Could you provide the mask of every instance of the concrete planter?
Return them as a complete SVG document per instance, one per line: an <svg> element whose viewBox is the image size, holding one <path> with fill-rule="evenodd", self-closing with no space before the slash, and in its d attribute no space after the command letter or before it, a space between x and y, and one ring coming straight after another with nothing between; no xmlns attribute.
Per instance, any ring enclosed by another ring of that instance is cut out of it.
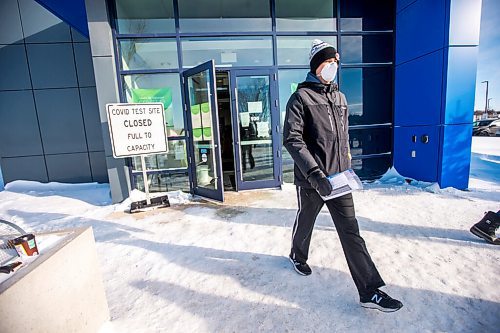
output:
<svg viewBox="0 0 500 333"><path fill-rule="evenodd" d="M65 332L96 332L110 317L96 251L92 228L86 228L67 230L56 233L66 236L50 249L41 253L37 259L15 273L12 277L0 284L0 332L48 332L52 333Z"/></svg>

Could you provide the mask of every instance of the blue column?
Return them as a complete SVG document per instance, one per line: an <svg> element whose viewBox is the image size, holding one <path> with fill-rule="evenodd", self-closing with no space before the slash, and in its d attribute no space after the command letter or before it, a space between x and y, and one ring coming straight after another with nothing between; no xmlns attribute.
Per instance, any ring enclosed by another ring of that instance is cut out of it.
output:
<svg viewBox="0 0 500 333"><path fill-rule="evenodd" d="M402 175L424 181L439 182L441 187L452 186L461 189L467 188L468 183L472 126L479 31L481 0L397 0L396 27L395 93L394 114L394 166Z"/></svg>
<svg viewBox="0 0 500 333"><path fill-rule="evenodd" d="M482 0L449 0L449 25L445 50L446 60L446 70L444 74L445 82L443 86L442 101L443 105L441 115L442 125L441 130L440 161L438 171L438 181L441 187L454 187L460 189L464 189L468 187L471 153L472 127L474 106L478 50Z"/></svg>

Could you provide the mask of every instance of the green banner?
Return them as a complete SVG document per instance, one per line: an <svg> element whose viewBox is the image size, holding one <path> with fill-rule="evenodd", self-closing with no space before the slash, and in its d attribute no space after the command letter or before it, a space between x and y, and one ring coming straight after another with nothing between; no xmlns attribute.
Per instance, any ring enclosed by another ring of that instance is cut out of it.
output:
<svg viewBox="0 0 500 333"><path fill-rule="evenodd" d="M171 88L159 88L151 89L139 88L137 89L132 89L132 102L137 103L163 103L166 117L167 127L174 127L173 116L172 93Z"/></svg>

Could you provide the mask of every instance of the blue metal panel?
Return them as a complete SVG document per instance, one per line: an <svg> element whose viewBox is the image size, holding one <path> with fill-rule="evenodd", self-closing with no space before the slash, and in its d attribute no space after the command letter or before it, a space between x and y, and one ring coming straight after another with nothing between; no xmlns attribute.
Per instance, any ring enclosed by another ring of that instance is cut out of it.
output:
<svg viewBox="0 0 500 333"><path fill-rule="evenodd" d="M419 180L433 182L437 181L437 172L439 145L439 126L418 126L416 127L396 127L394 130L394 165L396 169L401 175ZM429 138L427 143L422 142L426 135Z"/></svg>
<svg viewBox="0 0 500 333"><path fill-rule="evenodd" d="M395 94L394 125L399 126L436 125L440 123L441 98L441 94L443 74L443 49L395 67Z"/></svg>
<svg viewBox="0 0 500 333"><path fill-rule="evenodd" d="M470 167L471 154L472 132L472 124L467 124L463 125L444 125L441 130L442 134L441 160L438 177L441 188L450 187L454 187L458 189L466 189L468 186Z"/></svg>
<svg viewBox="0 0 500 333"><path fill-rule="evenodd" d="M73 0L69 1L65 0L34 0L42 6L78 31L85 36L89 37L87 18L84 0Z"/></svg>
<svg viewBox="0 0 500 333"><path fill-rule="evenodd" d="M448 47L448 63L446 83L446 91L442 93L446 97L444 113L444 124L460 124L471 123L473 119L477 65L477 60L478 48L474 46L469 47Z"/></svg>
<svg viewBox="0 0 500 333"><path fill-rule="evenodd" d="M399 12L404 9L411 4L417 1L418 0L397 0L396 7L396 11Z"/></svg>
<svg viewBox="0 0 500 333"><path fill-rule="evenodd" d="M18 4L16 0L2 0L0 6L1 11L0 18L0 44L8 45L16 43L23 43L23 34L19 12Z"/></svg>
<svg viewBox="0 0 500 333"><path fill-rule="evenodd" d="M43 182L48 182L48 177L44 157L43 155L38 155L34 156L30 156L8 158L2 157L2 168L4 183L8 183L19 179Z"/></svg>
<svg viewBox="0 0 500 333"><path fill-rule="evenodd" d="M481 6L482 0L451 0L450 9L449 41L449 45L469 45L474 46L479 45L480 24L481 18Z"/></svg>
<svg viewBox="0 0 500 333"><path fill-rule="evenodd" d="M445 33L445 2L450 0L419 0L407 7L396 15L396 65L416 58L444 47Z"/></svg>

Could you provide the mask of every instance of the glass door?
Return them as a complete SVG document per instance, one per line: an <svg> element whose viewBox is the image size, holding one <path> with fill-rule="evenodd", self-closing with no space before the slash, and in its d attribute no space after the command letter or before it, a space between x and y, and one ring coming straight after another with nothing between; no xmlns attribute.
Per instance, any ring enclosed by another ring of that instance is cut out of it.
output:
<svg viewBox="0 0 500 333"><path fill-rule="evenodd" d="M187 124L189 140L189 165L191 173L191 189L194 194L221 201L224 200L223 192L221 154L219 142L218 117L216 94L214 61L212 60L188 70L183 73L186 102Z"/></svg>
<svg viewBox="0 0 500 333"><path fill-rule="evenodd" d="M237 70L231 72L231 79L233 111L234 154L236 162L236 180L237 190L278 187L280 186L279 122L279 117L275 90L276 83L274 73L270 70Z"/></svg>

